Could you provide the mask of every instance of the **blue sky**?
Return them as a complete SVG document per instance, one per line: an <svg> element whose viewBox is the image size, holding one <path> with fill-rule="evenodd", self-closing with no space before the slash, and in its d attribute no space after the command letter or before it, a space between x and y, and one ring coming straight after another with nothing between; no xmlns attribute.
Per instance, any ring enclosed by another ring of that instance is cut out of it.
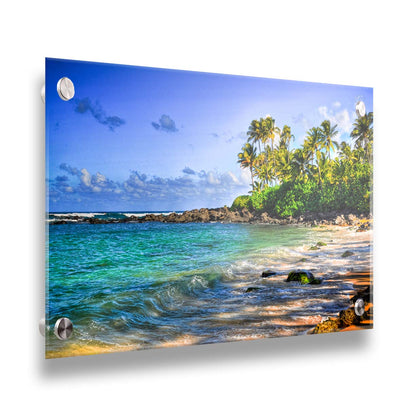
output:
<svg viewBox="0 0 416 416"><path fill-rule="evenodd" d="M355 117L354 108L358 97L365 102L367 111L373 111L372 88L367 88L193 72L51 59L46 59L46 150L47 206L51 212L68 211L166 211L230 205L235 197L249 192L250 174L236 163L238 153L246 140L246 132L251 121L270 114L279 126L290 125L295 136L293 147L299 147L303 142L307 130L327 119L338 125L338 141L349 140L349 133ZM67 102L60 100L56 90L57 81L64 76L71 78L75 87L75 97Z"/></svg>

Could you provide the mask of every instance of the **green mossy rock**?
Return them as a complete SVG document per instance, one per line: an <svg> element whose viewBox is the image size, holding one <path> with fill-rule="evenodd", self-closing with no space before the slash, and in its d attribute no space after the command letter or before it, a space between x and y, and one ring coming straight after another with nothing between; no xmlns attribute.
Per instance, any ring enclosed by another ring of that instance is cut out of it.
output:
<svg viewBox="0 0 416 416"><path fill-rule="evenodd" d="M299 262L305 262L308 260L306 258L302 258L297 261Z"/></svg>
<svg viewBox="0 0 416 416"><path fill-rule="evenodd" d="M327 246L327 244L323 242L320 241L316 243L317 248L318 247Z"/></svg>
<svg viewBox="0 0 416 416"><path fill-rule="evenodd" d="M308 284L319 284L323 281L320 279L316 279L311 272L310 272L306 270L299 270L295 271L290 272L286 281L289 282L295 281L299 282L303 285Z"/></svg>
<svg viewBox="0 0 416 416"><path fill-rule="evenodd" d="M317 246L312 246L308 249L311 250L319 250L319 247Z"/></svg>
<svg viewBox="0 0 416 416"><path fill-rule="evenodd" d="M314 334L337 332L339 327L339 322L340 321L336 320L329 319L319 324L314 328L313 333Z"/></svg>
<svg viewBox="0 0 416 416"><path fill-rule="evenodd" d="M348 250L344 252L341 257L344 258L349 257L354 255L354 253Z"/></svg>

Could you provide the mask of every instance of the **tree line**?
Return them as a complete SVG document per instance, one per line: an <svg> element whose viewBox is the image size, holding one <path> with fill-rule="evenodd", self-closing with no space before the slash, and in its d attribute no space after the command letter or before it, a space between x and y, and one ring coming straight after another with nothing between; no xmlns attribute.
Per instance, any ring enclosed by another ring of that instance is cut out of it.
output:
<svg viewBox="0 0 416 416"><path fill-rule="evenodd" d="M244 206L256 210L266 210L273 214L281 216L294 215L308 211L328 211L332 208L339 209L344 205L347 209L359 212L369 212L372 186L373 112L368 113L355 119L350 136L352 140L350 145L345 141L338 143L339 132L337 125L325 120L318 126L309 129L301 146L297 148L289 148L294 139L290 126L284 125L281 129L277 126L274 118L267 116L251 122L247 132L247 141L238 154L238 162L242 168L249 169L251 176L251 197L245 196L237 198L233 205L236 209ZM285 204L281 199L288 196L288 192L293 194Z"/></svg>

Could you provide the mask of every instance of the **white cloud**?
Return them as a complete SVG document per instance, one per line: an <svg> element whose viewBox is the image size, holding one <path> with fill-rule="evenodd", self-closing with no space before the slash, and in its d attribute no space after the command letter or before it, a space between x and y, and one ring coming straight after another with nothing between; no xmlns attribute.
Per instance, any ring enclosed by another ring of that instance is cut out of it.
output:
<svg viewBox="0 0 416 416"><path fill-rule="evenodd" d="M309 130L312 126L311 122L308 119L303 113L301 113L294 117L292 117L292 119L293 123L298 124L300 124L305 131Z"/></svg>
<svg viewBox="0 0 416 416"><path fill-rule="evenodd" d="M331 105L335 108L339 108L341 107L341 103L338 101L336 101Z"/></svg>
<svg viewBox="0 0 416 416"><path fill-rule="evenodd" d="M215 185L220 184L219 178L215 177L214 173L210 171L207 175L207 182L211 185Z"/></svg>
<svg viewBox="0 0 416 416"><path fill-rule="evenodd" d="M100 173L98 171L96 175L95 174L95 179L96 183L105 183L106 181L106 177Z"/></svg>
<svg viewBox="0 0 416 416"><path fill-rule="evenodd" d="M349 112L345 109L336 112L332 110L325 106L318 107L318 113L333 124L338 124L338 129L340 133L348 133L351 131L353 123L353 117L351 117Z"/></svg>
<svg viewBox="0 0 416 416"><path fill-rule="evenodd" d="M236 184L240 184L240 182L237 178L233 173L229 171L228 173L227 171L227 175L231 178L232 182Z"/></svg>
<svg viewBox="0 0 416 416"><path fill-rule="evenodd" d="M250 171L248 168L242 169L244 168L240 168L240 173L241 183L245 185L250 185L251 183L251 176Z"/></svg>
<svg viewBox="0 0 416 416"><path fill-rule="evenodd" d="M90 188L91 186L91 176L87 169L83 168L80 172L81 172L80 180L86 187Z"/></svg>
<svg viewBox="0 0 416 416"><path fill-rule="evenodd" d="M199 170L192 175L182 173L182 175L174 178L166 178L155 176L150 177L133 170L125 180L118 182L113 181L101 173L91 174L86 168L78 169L66 165L61 168L71 172L73 179L59 177L49 181L49 194L54 197L54 203L60 203L69 204L80 200L86 205L84 209L89 209L90 204L117 204L124 201L136 208L136 204L144 204L155 209L162 206L172 207L182 207L186 209L190 206L198 207L213 207L231 203L235 197L248 192L251 181L249 169L241 169L237 172L227 171L223 172Z"/></svg>

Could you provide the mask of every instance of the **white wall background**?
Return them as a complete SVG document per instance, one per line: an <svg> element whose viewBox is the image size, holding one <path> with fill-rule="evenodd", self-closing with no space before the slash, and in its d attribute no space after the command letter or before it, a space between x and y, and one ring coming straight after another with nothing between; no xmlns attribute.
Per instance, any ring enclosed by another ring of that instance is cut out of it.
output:
<svg viewBox="0 0 416 416"><path fill-rule="evenodd" d="M3 2L0 15L1 51L1 190L1 345L1 414L30 414L36 411L57 415L78 414L257 414L269 413L346 415L358 412L408 414L414 411L415 327L413 300L416 294L414 260L415 254L414 186L415 130L415 24L410 1L251 1L167 1L159 2L93 1L67 1ZM36 326L40 317L43 264L43 168L42 105L39 94L42 83L45 56L323 82L373 86L375 90L375 327L374 331L128 353L44 361L42 342Z"/></svg>

